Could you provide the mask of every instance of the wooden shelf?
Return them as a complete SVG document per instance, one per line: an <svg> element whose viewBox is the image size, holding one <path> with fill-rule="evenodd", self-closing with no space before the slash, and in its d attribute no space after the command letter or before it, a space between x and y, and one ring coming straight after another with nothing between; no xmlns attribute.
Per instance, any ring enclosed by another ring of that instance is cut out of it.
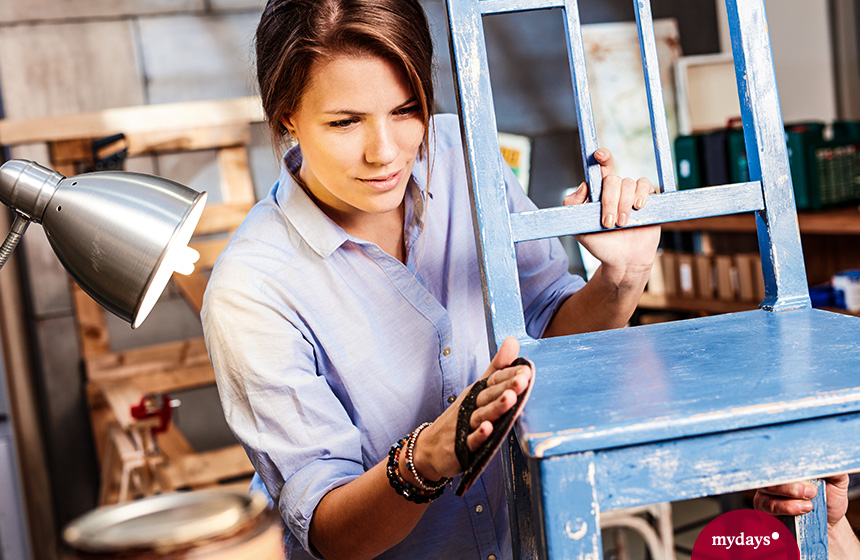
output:
<svg viewBox="0 0 860 560"><path fill-rule="evenodd" d="M798 217L801 233L809 235L860 235L860 209L857 205L814 211L798 211ZM744 213L668 223L662 225L663 229L669 231L699 231L722 232L755 232L755 220L752 213Z"/></svg>
<svg viewBox="0 0 860 560"><path fill-rule="evenodd" d="M640 298L638 306L640 309L681 311L713 313L727 313L750 310L757 307L757 302L748 302L713 300L707 300L690 297L683 297L660 295L656 295L645 292Z"/></svg>

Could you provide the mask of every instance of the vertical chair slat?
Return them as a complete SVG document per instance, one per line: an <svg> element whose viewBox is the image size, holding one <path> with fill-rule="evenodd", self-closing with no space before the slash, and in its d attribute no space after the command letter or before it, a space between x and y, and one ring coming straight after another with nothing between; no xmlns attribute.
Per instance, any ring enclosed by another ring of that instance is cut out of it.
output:
<svg viewBox="0 0 860 560"><path fill-rule="evenodd" d="M485 284L484 296L491 353L496 353L495 341L501 341L507 336L526 337L517 270L516 256L511 235L509 214L507 210L505 185L502 169L503 163L498 139L480 7L479 2L449 1L448 14L453 68L457 69L455 84L458 96L463 136L466 140L464 147L472 200L473 212L482 278ZM491 275L486 273L490 262L497 273ZM489 314L494 309L495 321Z"/></svg>
<svg viewBox="0 0 860 560"><path fill-rule="evenodd" d="M761 307L774 310L810 306L805 270L794 200L782 119L779 103L763 0L726 0L732 43L751 181L761 180L766 210L756 213L757 226L766 294Z"/></svg>
<svg viewBox="0 0 860 560"><path fill-rule="evenodd" d="M676 186L669 134L666 116L653 23L650 0L634 0L636 17L650 117L660 192L675 191Z"/></svg>
<svg viewBox="0 0 860 560"><path fill-rule="evenodd" d="M564 21L575 104L582 153L583 167L589 187L592 201L599 201L601 192L602 180L599 166L594 158L594 154L598 147L597 136L587 75L585 58L577 0L567 0L564 7L565 17Z"/></svg>

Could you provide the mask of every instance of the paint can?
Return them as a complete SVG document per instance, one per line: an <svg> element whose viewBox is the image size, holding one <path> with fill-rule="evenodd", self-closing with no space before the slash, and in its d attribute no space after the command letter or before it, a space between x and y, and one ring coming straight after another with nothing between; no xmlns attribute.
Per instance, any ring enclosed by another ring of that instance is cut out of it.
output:
<svg viewBox="0 0 860 560"><path fill-rule="evenodd" d="M98 508L72 521L63 531L63 540L68 552L66 557L70 560L273 560L283 560L284 556L282 525L276 512L268 508L268 501L265 496L215 490L167 493L126 503Z"/></svg>

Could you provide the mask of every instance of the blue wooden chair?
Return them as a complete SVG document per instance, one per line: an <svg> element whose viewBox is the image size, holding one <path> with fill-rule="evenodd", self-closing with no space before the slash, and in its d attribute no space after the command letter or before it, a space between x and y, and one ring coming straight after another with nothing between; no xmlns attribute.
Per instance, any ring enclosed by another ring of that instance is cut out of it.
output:
<svg viewBox="0 0 860 560"><path fill-rule="evenodd" d="M471 182L492 352L506 336L515 336L538 371L536 385L510 445L509 474L515 549L521 557L602 558L599 511L750 489L766 485L860 469L860 318L811 309L798 229L782 123L762 0L727 0L751 182L676 191L648 0L635 0L661 193L632 215L629 227L723 214L755 212L767 295L757 310L538 341L526 335L516 271L514 244L525 240L601 230L599 202L509 215L506 204L481 17L486 14L563 7L585 170L596 201L599 197L600 173L591 154L598 148L589 97L576 0L447 0L449 24L466 153ZM792 520L804 558L827 558L823 491L813 513Z"/></svg>

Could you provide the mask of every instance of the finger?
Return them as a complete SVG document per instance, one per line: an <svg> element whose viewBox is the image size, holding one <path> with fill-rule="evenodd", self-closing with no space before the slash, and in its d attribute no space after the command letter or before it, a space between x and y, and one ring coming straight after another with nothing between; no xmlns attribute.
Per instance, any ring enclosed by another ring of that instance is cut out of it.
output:
<svg viewBox="0 0 860 560"><path fill-rule="evenodd" d="M829 477L826 477L825 480L828 484L837 487L841 489L848 489L850 479L848 474L840 474Z"/></svg>
<svg viewBox="0 0 860 560"><path fill-rule="evenodd" d="M604 228L613 228L616 222L622 182L621 178L615 175L611 175L604 178L602 194L601 193L602 215L601 222Z"/></svg>
<svg viewBox="0 0 860 560"><path fill-rule="evenodd" d="M754 498L754 506L756 510L763 511L775 515L798 515L812 511L812 502L808 500L802 500L783 498L776 498L768 494L758 491Z"/></svg>
<svg viewBox="0 0 860 560"><path fill-rule="evenodd" d="M630 178L624 178L621 182L621 188L617 210L617 216L616 224L621 227L627 225L636 193L636 184L634 180Z"/></svg>
<svg viewBox="0 0 860 560"><path fill-rule="evenodd" d="M492 433L493 429L492 422L486 421L480 424L474 431L467 436L466 441L469 449L474 452L487 440Z"/></svg>
<svg viewBox="0 0 860 560"><path fill-rule="evenodd" d="M485 376L487 376L497 370L503 369L507 367L516 359L519 354L519 343L517 339L513 337L507 337L502 343L492 361L489 369Z"/></svg>
<svg viewBox="0 0 860 560"><path fill-rule="evenodd" d="M568 195L562 200L562 204L566 206L583 204L587 199L589 192L585 182L582 182L578 188Z"/></svg>
<svg viewBox="0 0 860 560"><path fill-rule="evenodd" d="M517 400L517 394L507 388L499 397L485 406L477 408L473 413L470 419L470 427L477 429L485 421L493 422L499 418L516 404Z"/></svg>
<svg viewBox="0 0 860 560"><path fill-rule="evenodd" d="M476 403L477 407L485 406L501 396L504 391L511 390L517 395L523 393L528 387L531 377L531 369L526 366L515 366L517 367L500 370L491 375L488 381L488 386L477 396Z"/></svg>
<svg viewBox="0 0 860 560"><path fill-rule="evenodd" d="M649 195L656 192L650 180L644 177L640 177L636 183L634 208L638 210L644 207L647 202Z"/></svg>
<svg viewBox="0 0 860 560"><path fill-rule="evenodd" d="M594 156L595 160L600 164L601 170L601 175L603 179L614 173L614 159L610 151L604 148L601 148L595 151Z"/></svg>
<svg viewBox="0 0 860 560"><path fill-rule="evenodd" d="M761 488L757 492L767 495L775 497L779 499L785 498L798 499L811 499L815 497L817 493L815 485L805 481L794 482Z"/></svg>

